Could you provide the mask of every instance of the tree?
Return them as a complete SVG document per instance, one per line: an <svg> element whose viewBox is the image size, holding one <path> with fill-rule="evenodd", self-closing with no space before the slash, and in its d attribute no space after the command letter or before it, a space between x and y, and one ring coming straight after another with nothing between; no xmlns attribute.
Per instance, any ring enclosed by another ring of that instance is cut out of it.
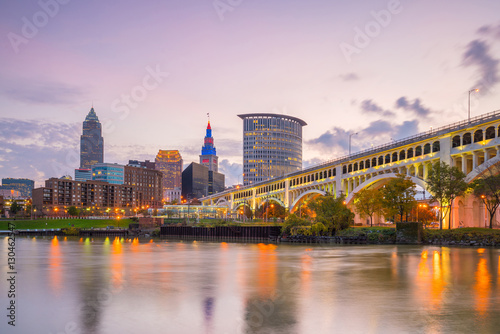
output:
<svg viewBox="0 0 500 334"><path fill-rule="evenodd" d="M442 222L443 218L449 215L448 224L448 228L451 229L451 209L455 198L464 194L468 187L468 186L465 180L466 175L456 167L451 167L443 161L438 161L432 164L428 172L427 185L427 190L431 193L432 199L437 201L440 205L440 212L439 221L440 229L444 228Z"/></svg>
<svg viewBox="0 0 500 334"><path fill-rule="evenodd" d="M316 213L315 221L323 224L328 229L328 233L331 235L336 231L348 228L354 221L354 214L346 206L344 201L345 197L341 197L335 198L331 195L327 195L325 196L321 196L314 199L309 203L309 208Z"/></svg>
<svg viewBox="0 0 500 334"><path fill-rule="evenodd" d="M243 211L244 209L244 214L247 219L251 219L253 218L253 214L252 210L249 205L245 205Z"/></svg>
<svg viewBox="0 0 500 334"><path fill-rule="evenodd" d="M21 212L22 207L18 204L16 200L14 200L11 205L9 211L14 215L16 215L20 210Z"/></svg>
<svg viewBox="0 0 500 334"><path fill-rule="evenodd" d="M363 189L354 195L354 207L356 212L363 218L370 217L370 225L373 226L373 215L382 213L383 205L383 199L382 192L377 189Z"/></svg>
<svg viewBox="0 0 500 334"><path fill-rule="evenodd" d="M481 199L485 205L490 215L489 220L489 228L492 229L493 227L493 219L495 215L497 209L500 204L500 174L495 175L490 170L489 174L478 179L473 182L471 186L474 196Z"/></svg>
<svg viewBox="0 0 500 334"><path fill-rule="evenodd" d="M382 202L386 217L393 217L399 214L401 223L404 216L406 221L408 213L416 206L415 196L416 194L416 184L408 177L402 174L397 174L397 177L390 180L381 191L383 196Z"/></svg>
<svg viewBox="0 0 500 334"><path fill-rule="evenodd" d="M297 229L299 227L305 227L310 225L310 223L308 220L301 218L294 214L290 214L285 220L282 227L282 234L292 234L292 231Z"/></svg>
<svg viewBox="0 0 500 334"><path fill-rule="evenodd" d="M79 210L74 206L70 206L68 209L68 214L71 216L78 216L80 212L80 210Z"/></svg>

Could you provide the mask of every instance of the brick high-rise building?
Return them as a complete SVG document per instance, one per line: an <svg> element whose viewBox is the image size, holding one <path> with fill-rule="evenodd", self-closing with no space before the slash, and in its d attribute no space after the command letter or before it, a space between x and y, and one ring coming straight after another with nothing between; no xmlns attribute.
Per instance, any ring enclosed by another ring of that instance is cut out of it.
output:
<svg viewBox="0 0 500 334"><path fill-rule="evenodd" d="M163 194L163 188L162 184L163 176L163 172L152 169L127 165L124 168L124 185L133 186L138 195L138 199L141 203L145 203L151 207L157 208L162 206Z"/></svg>
<svg viewBox="0 0 500 334"><path fill-rule="evenodd" d="M93 180L85 181L76 181L76 180L52 178L45 181L45 187L37 188L33 190L33 204L36 209L42 211L46 214L54 214L56 207L60 214L70 206L74 206L85 209L90 208L103 212L107 210L125 209L128 214L133 214L133 210L145 207L154 208L158 208L162 207L162 199L161 182L162 174L158 171L126 166L125 165L124 184L114 184L106 182Z"/></svg>
<svg viewBox="0 0 500 334"><path fill-rule="evenodd" d="M179 189L179 191L182 187L182 179L183 161L181 156L178 150L159 150L159 151L155 159L155 168L163 173L163 196L166 201L167 196L166 195L166 190Z"/></svg>
<svg viewBox="0 0 500 334"><path fill-rule="evenodd" d="M103 141L101 124L93 108L93 106L83 122L83 131L80 142L80 168L91 169L91 166L97 163L103 163Z"/></svg>

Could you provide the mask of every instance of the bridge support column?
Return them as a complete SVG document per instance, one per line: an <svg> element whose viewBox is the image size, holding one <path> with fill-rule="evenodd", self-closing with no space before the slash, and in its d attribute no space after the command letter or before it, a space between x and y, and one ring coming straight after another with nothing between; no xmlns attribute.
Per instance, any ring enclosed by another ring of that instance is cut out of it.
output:
<svg viewBox="0 0 500 334"><path fill-rule="evenodd" d="M467 175L467 155L465 154L461 154L462 160L462 172Z"/></svg>
<svg viewBox="0 0 500 334"><path fill-rule="evenodd" d="M483 149L484 155L484 162L485 162L491 159L491 152L487 149Z"/></svg>
<svg viewBox="0 0 500 334"><path fill-rule="evenodd" d="M473 154L473 165L472 169L476 169L474 168L478 167L478 163L479 157L478 152L474 151Z"/></svg>

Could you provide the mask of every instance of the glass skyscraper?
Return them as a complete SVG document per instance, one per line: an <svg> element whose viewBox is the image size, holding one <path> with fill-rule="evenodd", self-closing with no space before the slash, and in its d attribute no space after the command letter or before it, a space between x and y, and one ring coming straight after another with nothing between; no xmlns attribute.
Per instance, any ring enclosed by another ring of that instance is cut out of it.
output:
<svg viewBox="0 0 500 334"><path fill-rule="evenodd" d="M19 191L21 196L24 197L32 197L32 191L34 187L34 181L29 179L17 178L3 178L2 181L2 186L0 186L0 189L11 190L15 190Z"/></svg>
<svg viewBox="0 0 500 334"><path fill-rule="evenodd" d="M93 108L93 106L83 122L83 134L81 135L80 150L80 168L91 169L91 166L97 163L103 163L103 141L101 124Z"/></svg>
<svg viewBox="0 0 500 334"><path fill-rule="evenodd" d="M244 175L243 179L244 185L251 184L298 171L302 170L302 129L307 123L302 120L295 117L285 115L266 113L254 113L238 115L243 121L243 171Z"/></svg>

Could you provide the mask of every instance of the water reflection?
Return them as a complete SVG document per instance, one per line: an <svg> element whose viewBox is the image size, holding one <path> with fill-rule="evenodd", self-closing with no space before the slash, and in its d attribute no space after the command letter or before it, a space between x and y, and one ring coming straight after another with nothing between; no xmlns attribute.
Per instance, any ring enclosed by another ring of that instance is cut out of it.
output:
<svg viewBox="0 0 500 334"><path fill-rule="evenodd" d="M59 295L61 287L62 279L62 274L63 268L61 268L62 257L58 237L55 235L51 242L50 252L49 257L49 265L50 269L49 273L49 279L51 288L57 296Z"/></svg>
<svg viewBox="0 0 500 334"><path fill-rule="evenodd" d="M78 238L65 240L60 238L18 239L18 258L19 272L29 273L22 287L35 292L20 295L19 305L33 304L33 308L23 308L26 318L38 325L38 332L64 332L67 325L73 323L81 333L152 333L161 332L184 333L440 333L491 333L500 328L498 291L500 270L500 253L495 249L400 246L317 246L162 241L156 240L122 239L113 237L105 239ZM39 310L54 310L60 316L55 321ZM20 332L34 332L28 325L20 323ZM4 290L6 282L0 282L0 288Z"/></svg>

